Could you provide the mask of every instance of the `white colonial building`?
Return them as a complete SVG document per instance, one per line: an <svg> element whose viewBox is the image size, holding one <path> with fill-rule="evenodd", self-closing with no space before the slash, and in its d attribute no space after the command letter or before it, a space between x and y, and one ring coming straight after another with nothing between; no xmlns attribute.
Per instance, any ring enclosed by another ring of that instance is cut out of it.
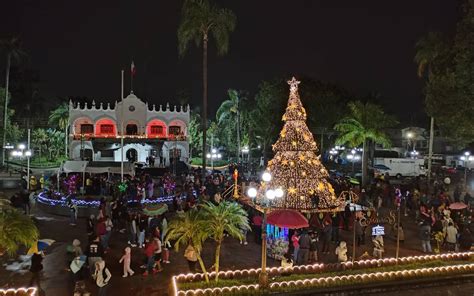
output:
<svg viewBox="0 0 474 296"><path fill-rule="evenodd" d="M109 103L105 106L102 102L97 106L95 101L85 106L69 101L69 117L70 135L69 154L71 159L76 160L105 161L122 161L122 150L120 145L122 136L124 137L123 160L133 162L146 162L149 157L155 158L155 166L168 166L176 159L188 163L189 147L187 130L190 120L190 111L189 106L175 106L170 108L169 104L151 107L132 93L121 101L115 103L112 109Z"/></svg>

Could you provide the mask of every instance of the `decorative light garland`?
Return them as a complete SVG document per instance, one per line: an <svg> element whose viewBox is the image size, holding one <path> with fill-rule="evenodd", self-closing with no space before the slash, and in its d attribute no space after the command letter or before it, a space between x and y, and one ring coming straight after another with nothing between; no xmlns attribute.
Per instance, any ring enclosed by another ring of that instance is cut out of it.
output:
<svg viewBox="0 0 474 296"><path fill-rule="evenodd" d="M47 197L46 192L44 191L38 194L38 201L44 204L55 206L67 206L67 197L59 194L60 198L58 199L54 199ZM170 196L165 196L154 199L148 199L140 200L140 204L151 204L168 203L173 201L174 195L168 195ZM88 201L79 199L71 198L71 202L81 207L100 207L100 201L94 200ZM184 195L177 198L180 199L185 199ZM136 201L132 201L129 200L128 203L132 203ZM59 193L53 193L57 195Z"/></svg>
<svg viewBox="0 0 474 296"><path fill-rule="evenodd" d="M24 287L20 287L22 288L18 288L0 289L0 296L4 296L9 295L13 296L17 294L18 293L22 293L27 295L30 296L36 295L37 291L37 288L35 287L30 287L26 288ZM11 294L14 293L13 295Z"/></svg>
<svg viewBox="0 0 474 296"><path fill-rule="evenodd" d="M274 289L290 287L296 288L313 287L332 285L343 283L348 281L367 282L379 280L395 280L446 274L451 273L459 273L474 272L474 263L470 264L466 264L427 268L422 268L407 270L367 273L350 275L334 276L300 280L284 281L271 283L269 286L270 289ZM245 285L199 289L195 289L180 291L177 286L177 281L180 276L173 276L172 282L173 291L175 296L185 296L204 295L208 293L215 294L234 292L244 290L245 291L257 290L260 288L258 284L250 285Z"/></svg>
<svg viewBox="0 0 474 296"><path fill-rule="evenodd" d="M412 277L422 275L432 275L436 272L441 272L474 271L474 263L472 264L453 265L445 267L423 268L419 269L385 272L381 272L327 277L318 282L321 278L279 282L270 284L270 288L279 287L299 286L332 284L339 281L356 280L360 281L364 280L385 279L396 276L399 277ZM397 258L385 258L383 259L373 259L335 264L322 264L302 265L290 267L275 267L267 268L267 271L270 276L276 276L285 273L319 273L329 269L332 270L348 270L362 268L370 268L384 266L397 265ZM200 289L180 291L177 283L199 281L205 278L203 273L188 273L176 275L172 277L172 286L174 291L174 295L204 295L200 293L217 292L222 294L224 288L230 289L238 287L238 291L245 289L259 289L258 285L247 285L228 287ZM474 256L474 252L459 252L457 253L431 255L411 256L399 258L398 263L407 264L418 262L426 262L436 260L440 260L447 261L461 259L467 259ZM260 272L262 268L251 268L251 269L219 271L219 278L230 278L246 276L249 277L257 276ZM215 277L216 271L208 273L208 277Z"/></svg>

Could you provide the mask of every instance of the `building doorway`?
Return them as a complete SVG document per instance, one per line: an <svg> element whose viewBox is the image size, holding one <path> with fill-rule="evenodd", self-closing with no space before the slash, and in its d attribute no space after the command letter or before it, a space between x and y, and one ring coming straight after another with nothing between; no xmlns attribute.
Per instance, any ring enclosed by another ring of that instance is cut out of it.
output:
<svg viewBox="0 0 474 296"><path fill-rule="evenodd" d="M132 163L137 161L138 157L138 153L136 149L132 148L128 150L127 149L126 156L127 160Z"/></svg>

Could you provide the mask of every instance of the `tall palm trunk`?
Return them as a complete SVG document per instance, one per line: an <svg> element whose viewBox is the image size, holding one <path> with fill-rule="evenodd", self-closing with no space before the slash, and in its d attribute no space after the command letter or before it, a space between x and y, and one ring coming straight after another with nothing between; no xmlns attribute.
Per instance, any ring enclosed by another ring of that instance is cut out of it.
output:
<svg viewBox="0 0 474 296"><path fill-rule="evenodd" d="M220 255L222 241L223 240L219 240L216 245L215 258L215 270L216 274L215 277L215 281L218 282L219 274Z"/></svg>
<svg viewBox="0 0 474 296"><path fill-rule="evenodd" d="M237 97L237 163L241 162L240 161L241 146L240 145L240 112L239 107L240 109L239 101L239 97Z"/></svg>
<svg viewBox="0 0 474 296"><path fill-rule="evenodd" d="M9 84L9 80L11 61L11 54L9 53L7 54L6 69L6 73L5 92L4 113L4 124L2 148L2 164L4 167L5 163L6 151L5 147L6 143L6 135L7 127L8 115L7 110L8 104Z"/></svg>
<svg viewBox="0 0 474 296"><path fill-rule="evenodd" d="M65 129L65 157L67 161L68 155L68 124L66 124Z"/></svg>
<svg viewBox="0 0 474 296"><path fill-rule="evenodd" d="M202 163L203 167L202 178L204 179L206 175L206 153L207 131L207 105L208 87L207 58L208 36L206 32L203 37L203 108L202 112L203 116L202 117L203 139Z"/></svg>
<svg viewBox="0 0 474 296"><path fill-rule="evenodd" d="M362 167L362 186L364 186L367 184L368 178L368 158L369 154L367 150L368 149L368 145L367 140L364 140L363 145Z"/></svg>
<svg viewBox="0 0 474 296"><path fill-rule="evenodd" d="M209 277L205 266L202 258L199 251L198 253L197 251L197 255L198 261L202 271L204 274L205 279L208 284L209 281Z"/></svg>

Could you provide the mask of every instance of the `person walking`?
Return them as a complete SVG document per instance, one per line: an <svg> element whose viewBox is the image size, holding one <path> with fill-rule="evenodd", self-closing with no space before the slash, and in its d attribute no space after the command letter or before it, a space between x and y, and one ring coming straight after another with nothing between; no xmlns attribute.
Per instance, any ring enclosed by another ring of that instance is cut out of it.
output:
<svg viewBox="0 0 474 296"><path fill-rule="evenodd" d="M331 234L332 228L329 221L325 221L322 233L322 249L321 249L323 254L329 254L329 249L331 238Z"/></svg>
<svg viewBox="0 0 474 296"><path fill-rule="evenodd" d="M99 289L98 290L98 296L106 296L108 284L112 276L110 272L106 266L105 267L105 262L104 260L100 260L95 263L95 271L93 275L93 280L94 278L95 282Z"/></svg>
<svg viewBox="0 0 474 296"><path fill-rule="evenodd" d="M89 245L87 249L86 254L88 258L88 262L90 270L90 274L94 274L95 263L101 260L103 260L102 259L104 255L104 251L102 246L100 242L100 238L97 236Z"/></svg>
<svg viewBox="0 0 474 296"><path fill-rule="evenodd" d="M154 268L155 262L154 257L156 248L156 244L153 238L150 238L145 248L145 254L147 258L146 270L143 274L143 276L147 276L150 274L154 274L157 272Z"/></svg>
<svg viewBox="0 0 474 296"><path fill-rule="evenodd" d="M299 239L298 230L295 230L295 231L291 238L293 249L293 259L296 264L298 261L299 243Z"/></svg>
<svg viewBox="0 0 474 296"><path fill-rule="evenodd" d="M419 235L421 240L423 252L426 253L430 253L432 252L431 243L431 227L428 223L424 222L423 222L420 228L420 232Z"/></svg>
<svg viewBox="0 0 474 296"><path fill-rule="evenodd" d="M34 253L31 258L31 262L30 271L32 274L32 276L29 283L29 286L33 286L35 282L39 290L41 290L40 280L40 274L43 269L43 265L42 262L43 258L43 254L41 253Z"/></svg>
<svg viewBox="0 0 474 296"><path fill-rule="evenodd" d="M128 275L132 276L134 273L130 266L131 266L131 249L130 247L126 247L123 255L119 261L119 263L122 263L123 261L123 273L122 277L127 277Z"/></svg>
<svg viewBox="0 0 474 296"><path fill-rule="evenodd" d="M447 247L449 252L454 252L456 249L457 239L458 231L454 225L453 222L449 222L449 223L446 229L446 239Z"/></svg>

